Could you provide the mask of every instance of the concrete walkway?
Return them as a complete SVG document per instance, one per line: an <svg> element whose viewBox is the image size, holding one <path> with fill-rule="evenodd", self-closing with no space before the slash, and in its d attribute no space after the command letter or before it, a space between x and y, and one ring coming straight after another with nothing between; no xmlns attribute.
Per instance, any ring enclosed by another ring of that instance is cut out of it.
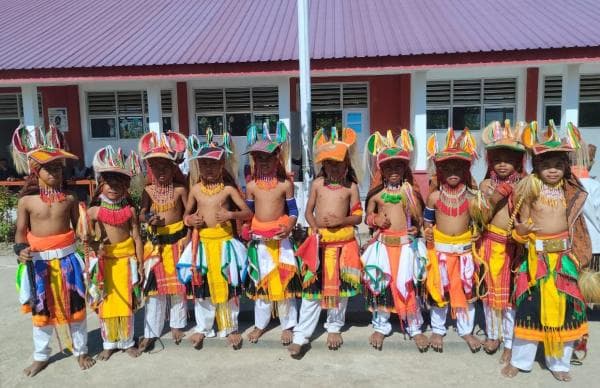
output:
<svg viewBox="0 0 600 388"><path fill-rule="evenodd" d="M565 385L554 380L549 372L536 363L532 373L522 373L512 380L504 379L500 373L499 354L490 356L482 352L473 355L451 327L445 341L445 351L441 354L430 351L420 355L412 342L396 331L391 337L386 338L383 351L376 351L368 346L368 338L371 333L368 314L364 313L364 301L355 297L349 309L343 347L337 351L328 351L325 344L326 335L320 325L311 349L302 360L293 360L279 343L280 328L273 326L256 345L245 341L242 350L232 351L223 339L207 339L202 350L194 350L186 340L177 347L166 333L153 352L134 359L123 353L115 354L108 362L99 362L91 369L84 372L80 371L74 358L58 353L53 356L53 362L35 378L24 377L21 370L31 362L31 321L28 315L21 315L14 286L15 261L13 257L0 256L0 302L0 344L0 387L68 387L82 384L93 387L182 387L203 385L245 387L312 386L361 386L484 387L543 387ZM591 325L589 354L583 366L572 367L573 387L594 387L600 380L600 343L600 323L597 315ZM96 354L102 349L97 316L90 311L88 322L90 354ZM252 305L244 302L240 322L242 329L248 331L252 324ZM139 311L136 326L136 336L142 335L143 313ZM57 352L57 342L53 341L53 349Z"/></svg>

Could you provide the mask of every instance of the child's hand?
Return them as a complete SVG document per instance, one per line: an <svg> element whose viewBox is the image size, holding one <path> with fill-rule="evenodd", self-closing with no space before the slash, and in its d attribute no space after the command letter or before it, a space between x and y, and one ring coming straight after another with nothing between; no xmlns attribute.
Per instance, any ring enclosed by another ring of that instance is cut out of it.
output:
<svg viewBox="0 0 600 388"><path fill-rule="evenodd" d="M323 222L326 227L331 228L336 227L342 224L343 220L343 218L336 215L332 213L327 213L323 218Z"/></svg>
<svg viewBox="0 0 600 388"><path fill-rule="evenodd" d="M139 263L138 264L138 283L140 286L143 285L144 281L144 274L143 265Z"/></svg>
<svg viewBox="0 0 600 388"><path fill-rule="evenodd" d="M291 229L288 225L282 225L284 224L280 225L280 230L276 235L277 238L282 239L283 239L289 236Z"/></svg>
<svg viewBox="0 0 600 388"><path fill-rule="evenodd" d="M515 222L515 229L520 236L525 236L530 234L530 233L539 231L540 229L536 227L534 223L530 221L525 222L527 223Z"/></svg>
<svg viewBox="0 0 600 388"><path fill-rule="evenodd" d="M187 221L189 225L195 228L199 228L200 227L204 224L204 220L203 217L195 213L193 214L192 214L187 217Z"/></svg>
<svg viewBox="0 0 600 388"><path fill-rule="evenodd" d="M378 214L375 218L375 222L377 226L381 229L387 229L391 226L391 222L388 218L387 215L382 213L383 214Z"/></svg>
<svg viewBox="0 0 600 388"><path fill-rule="evenodd" d="M25 263L32 260L32 256L30 252L30 247L26 247L19 252L19 256L18 259L21 263Z"/></svg>
<svg viewBox="0 0 600 388"><path fill-rule="evenodd" d="M153 215L152 217L147 220L147 223L152 226L163 226L164 224L164 219L163 219L157 215Z"/></svg>
<svg viewBox="0 0 600 388"><path fill-rule="evenodd" d="M232 212L225 209L221 207L215 214L215 218L218 223L222 223L227 221L233 218L232 216Z"/></svg>
<svg viewBox="0 0 600 388"><path fill-rule="evenodd" d="M428 228L430 227L424 229L424 234L426 242L431 243L435 242L434 241L432 228Z"/></svg>
<svg viewBox="0 0 600 388"><path fill-rule="evenodd" d="M415 226L411 226L411 227L407 229L408 236L409 235L414 237L417 236L418 232L418 228Z"/></svg>

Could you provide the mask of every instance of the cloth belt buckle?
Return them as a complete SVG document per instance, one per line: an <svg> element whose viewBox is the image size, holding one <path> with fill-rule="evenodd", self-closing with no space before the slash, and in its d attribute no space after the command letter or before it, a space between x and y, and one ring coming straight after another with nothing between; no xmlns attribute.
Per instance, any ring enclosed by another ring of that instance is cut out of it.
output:
<svg viewBox="0 0 600 388"><path fill-rule="evenodd" d="M471 244L453 244L439 243L435 243L435 249L443 253L461 254L466 253L471 251Z"/></svg>
<svg viewBox="0 0 600 388"><path fill-rule="evenodd" d="M568 249L570 245L569 240L565 239L549 239L547 240L536 240L536 251L539 251L548 253L552 253L564 251Z"/></svg>
<svg viewBox="0 0 600 388"><path fill-rule="evenodd" d="M55 259L60 259L71 254L75 253L75 246L73 243L72 245L62 248L50 250L39 252L32 252L32 255L35 260L40 260L47 261Z"/></svg>
<svg viewBox="0 0 600 388"><path fill-rule="evenodd" d="M251 239L257 241L280 241L281 239L276 236L270 237L271 238L266 237L256 234L251 234Z"/></svg>
<svg viewBox="0 0 600 388"><path fill-rule="evenodd" d="M393 236L379 235L378 240L380 242L384 244L384 245L397 246L405 245L409 243L410 242L408 236Z"/></svg>

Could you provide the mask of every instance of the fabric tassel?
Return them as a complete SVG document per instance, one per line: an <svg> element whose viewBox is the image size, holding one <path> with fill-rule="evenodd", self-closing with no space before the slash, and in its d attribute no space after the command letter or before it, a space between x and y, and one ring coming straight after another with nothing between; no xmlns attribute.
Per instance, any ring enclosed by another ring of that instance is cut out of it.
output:
<svg viewBox="0 0 600 388"><path fill-rule="evenodd" d="M231 312L227 301L225 302L216 304L215 309L216 307L215 317L217 325L219 331L224 331L229 332L236 326L232 320L231 316Z"/></svg>

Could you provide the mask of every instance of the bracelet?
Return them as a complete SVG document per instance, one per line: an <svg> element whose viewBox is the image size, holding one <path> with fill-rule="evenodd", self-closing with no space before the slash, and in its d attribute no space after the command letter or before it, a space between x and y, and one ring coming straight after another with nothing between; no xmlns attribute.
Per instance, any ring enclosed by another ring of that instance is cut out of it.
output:
<svg viewBox="0 0 600 388"><path fill-rule="evenodd" d="M24 249L29 247L30 245L27 243L15 243L13 246L14 253L18 256L19 256L21 251Z"/></svg>

